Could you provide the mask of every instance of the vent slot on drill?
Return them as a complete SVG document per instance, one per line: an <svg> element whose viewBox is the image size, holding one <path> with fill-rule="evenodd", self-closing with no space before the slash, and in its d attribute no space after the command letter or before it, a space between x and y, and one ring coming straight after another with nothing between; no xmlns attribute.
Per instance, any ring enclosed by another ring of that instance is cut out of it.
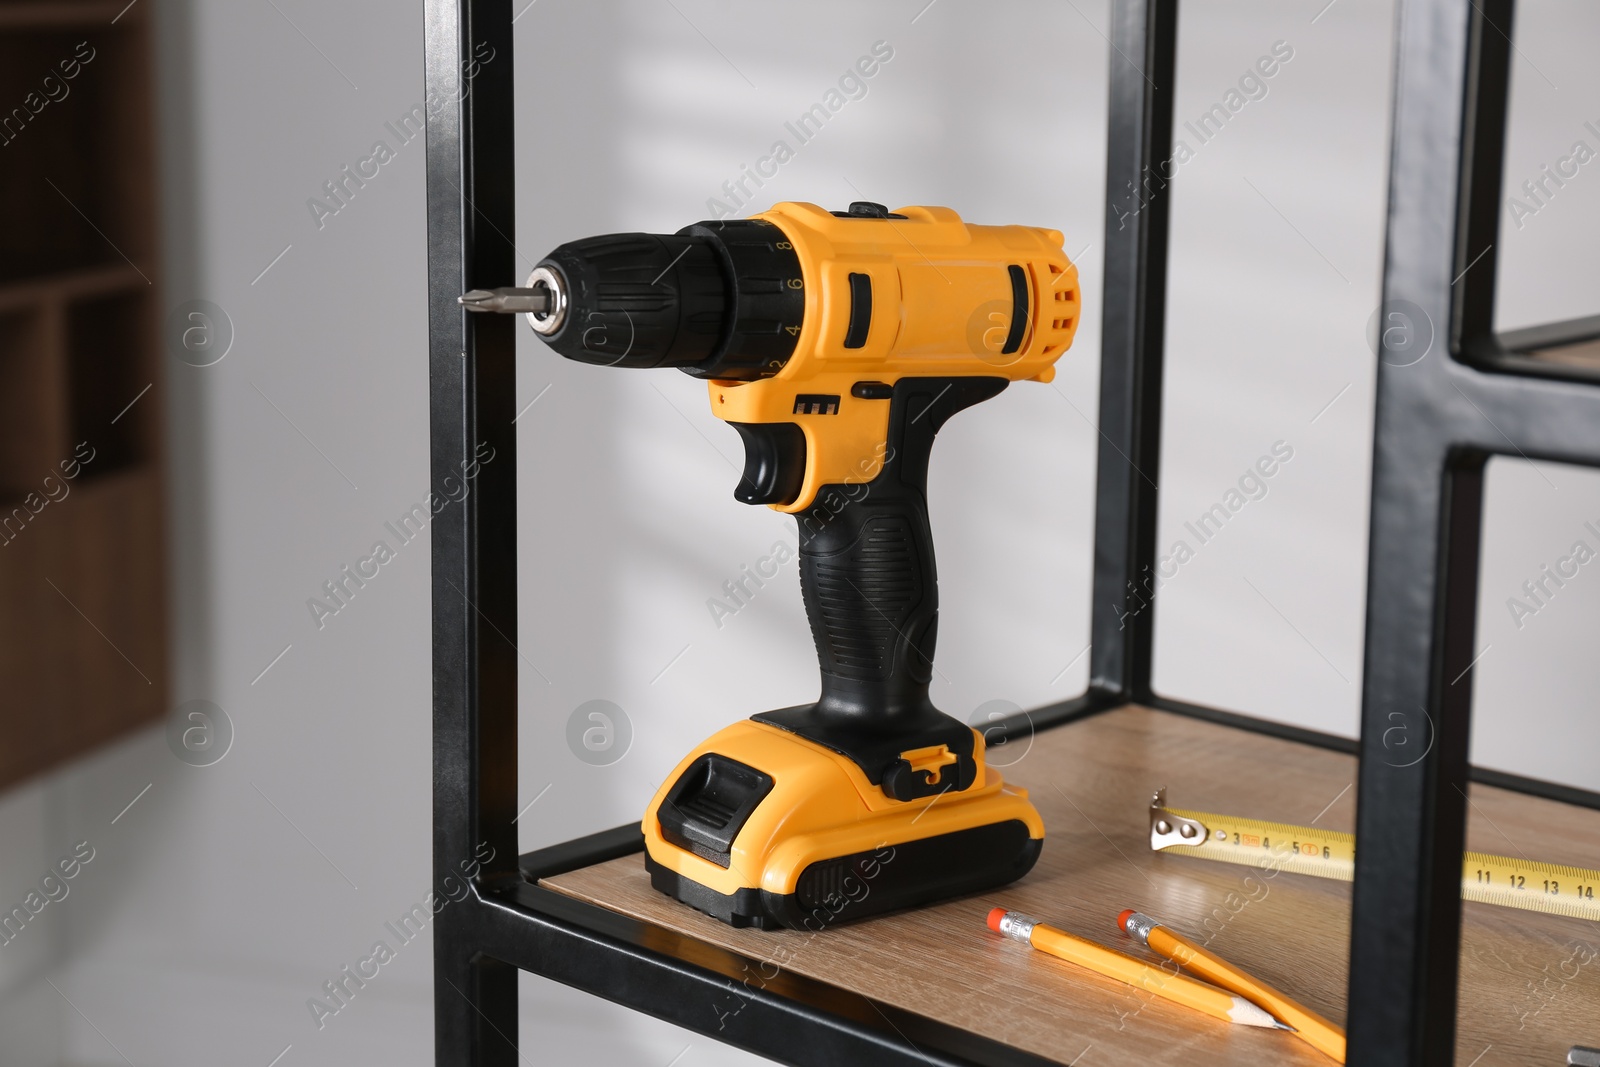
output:
<svg viewBox="0 0 1600 1067"><path fill-rule="evenodd" d="M870 275L862 273L849 273L848 278L851 302L847 330L842 346L847 349L858 349L864 347L868 337L872 314L872 287Z"/></svg>
<svg viewBox="0 0 1600 1067"><path fill-rule="evenodd" d="M707 753L699 758L682 774L658 809L658 820L662 837L669 843L725 868L730 864L732 843L754 810L774 787L774 779L761 771L716 753Z"/></svg>
<svg viewBox="0 0 1600 1067"><path fill-rule="evenodd" d="M1013 298L1012 316L1009 330L1000 354L1013 354L1019 349L1024 338L1030 310L1029 305L1028 281L1025 270L1020 266L1013 264L1008 266Z"/></svg>

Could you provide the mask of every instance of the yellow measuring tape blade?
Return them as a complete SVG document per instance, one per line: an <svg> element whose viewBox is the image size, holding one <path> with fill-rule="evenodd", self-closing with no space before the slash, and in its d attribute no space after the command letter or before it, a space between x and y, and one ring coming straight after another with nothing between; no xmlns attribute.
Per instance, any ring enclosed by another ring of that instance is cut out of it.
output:
<svg viewBox="0 0 1600 1067"><path fill-rule="evenodd" d="M1155 850L1271 870L1278 870L1349 882L1354 878L1355 838L1353 834L1247 818L1168 808L1164 789L1156 794L1150 810L1151 848ZM1462 862L1462 898L1496 905L1600 921L1600 871L1467 851Z"/></svg>

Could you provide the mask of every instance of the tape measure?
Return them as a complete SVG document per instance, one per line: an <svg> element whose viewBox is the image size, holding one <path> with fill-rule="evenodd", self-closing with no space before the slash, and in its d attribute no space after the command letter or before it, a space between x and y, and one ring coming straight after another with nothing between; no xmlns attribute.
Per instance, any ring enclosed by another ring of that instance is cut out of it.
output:
<svg viewBox="0 0 1600 1067"><path fill-rule="evenodd" d="M1155 794L1150 809L1151 849L1271 870L1280 870L1335 880L1352 881L1354 876L1355 838L1352 834L1260 820L1167 808L1165 788ZM1462 866L1462 896L1466 899L1502 906L1600 921L1600 871L1465 851Z"/></svg>

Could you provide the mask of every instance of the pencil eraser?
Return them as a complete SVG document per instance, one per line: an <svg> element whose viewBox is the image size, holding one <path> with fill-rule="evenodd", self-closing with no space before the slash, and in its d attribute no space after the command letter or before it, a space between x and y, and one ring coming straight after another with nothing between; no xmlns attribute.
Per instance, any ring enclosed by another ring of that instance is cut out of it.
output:
<svg viewBox="0 0 1600 1067"><path fill-rule="evenodd" d="M1134 909L1126 909L1118 915L1117 922L1118 931L1127 932L1127 923L1130 917L1135 914Z"/></svg>
<svg viewBox="0 0 1600 1067"><path fill-rule="evenodd" d="M987 924L992 931L1000 932L1002 920L1007 913L1007 909L1000 907L995 907L988 913L987 920Z"/></svg>

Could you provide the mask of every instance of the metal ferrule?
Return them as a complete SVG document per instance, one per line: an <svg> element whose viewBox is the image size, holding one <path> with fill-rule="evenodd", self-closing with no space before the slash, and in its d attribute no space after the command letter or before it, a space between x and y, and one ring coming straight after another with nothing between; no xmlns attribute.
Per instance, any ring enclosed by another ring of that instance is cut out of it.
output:
<svg viewBox="0 0 1600 1067"><path fill-rule="evenodd" d="M1026 943L1031 943L1031 938L1036 921L1020 913L1009 911L1001 918L999 925L999 934Z"/></svg>
<svg viewBox="0 0 1600 1067"><path fill-rule="evenodd" d="M1137 912L1132 912L1124 922L1124 927L1127 933L1137 939L1140 943L1148 945L1149 936L1151 931L1160 924L1150 916Z"/></svg>

